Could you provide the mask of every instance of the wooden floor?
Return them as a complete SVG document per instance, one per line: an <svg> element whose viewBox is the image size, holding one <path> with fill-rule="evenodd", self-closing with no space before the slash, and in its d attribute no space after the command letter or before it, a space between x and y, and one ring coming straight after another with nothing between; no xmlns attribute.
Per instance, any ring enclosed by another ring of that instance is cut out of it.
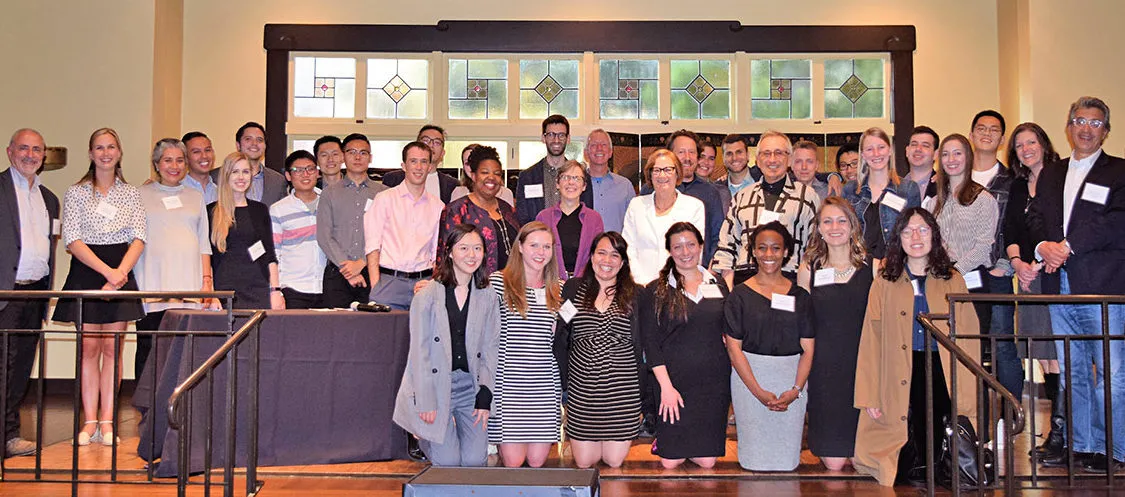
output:
<svg viewBox="0 0 1125 497"><path fill-rule="evenodd" d="M756 473L743 470L737 464L737 444L732 426L728 432L727 453L712 469L703 469L688 463L674 470L664 470L646 442L635 442L623 468L600 467L602 496L698 495L702 496L771 495L788 496L855 495L916 496L920 490L907 487L891 489L880 487L872 479L858 475L850 467L840 472L827 471L808 450L802 452L800 466L792 473ZM404 482L426 467L421 462L393 461L286 467L259 467L259 480L264 482L261 496L400 496ZM130 407L123 407L119 415L121 422L117 459L118 481L131 483L83 483L78 495L121 497L175 495L174 480L159 479L157 484L147 483L145 462L136 456L138 414ZM71 396L57 395L48 398L44 434L46 448L42 452L44 479L69 479L72 462L71 427L72 417ZM0 483L0 496L39 496L70 495L70 484L30 483L35 457L18 457L5 460L6 480ZM99 444L78 449L82 480L108 480L112 449ZM1016 440L1016 475L1030 475L1030 464L1025 454L1034 441L1029 429ZM1018 495L1125 495L1125 490L1117 492L1097 489L1064 491L1046 489L1022 490ZM549 458L548 467L574 467L567 444ZM24 433L31 437L34 427L34 409L25 405L23 419ZM1040 477L1066 475L1058 469L1037 472ZM1104 478L1081 480L1086 485L1104 485ZM203 495L201 486L191 486L188 495ZM245 488L244 480L236 477L236 494ZM1042 401L1038 407L1040 419L1045 419L1046 404ZM129 391L125 388L122 406L129 406ZM499 462L493 457L489 463L496 466ZM1118 487L1125 489L1125 477ZM1047 486L1063 482L1041 483Z"/></svg>

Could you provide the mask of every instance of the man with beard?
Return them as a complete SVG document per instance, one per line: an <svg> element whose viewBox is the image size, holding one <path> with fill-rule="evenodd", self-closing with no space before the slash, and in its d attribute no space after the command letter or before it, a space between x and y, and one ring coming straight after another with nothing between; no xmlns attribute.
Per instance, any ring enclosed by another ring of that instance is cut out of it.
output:
<svg viewBox="0 0 1125 497"><path fill-rule="evenodd" d="M515 204L516 216L521 225L533 221L542 209L557 205L560 201L558 186L559 169L566 163L565 150L570 141L569 136L570 129L569 122L564 116L556 114L548 117L541 123L542 139L548 154L540 161L520 173L515 194L516 206ZM588 188L582 193L580 201L592 209L594 206L592 189Z"/></svg>

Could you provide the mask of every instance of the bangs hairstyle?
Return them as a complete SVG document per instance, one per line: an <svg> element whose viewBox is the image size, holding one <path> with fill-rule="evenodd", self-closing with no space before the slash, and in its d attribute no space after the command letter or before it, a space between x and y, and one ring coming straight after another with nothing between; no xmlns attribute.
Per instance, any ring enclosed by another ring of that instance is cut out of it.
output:
<svg viewBox="0 0 1125 497"><path fill-rule="evenodd" d="M957 202L963 206L971 205L985 188L972 180L971 170L974 159L972 147L968 138L960 134L951 134L943 139L938 148L939 166L937 170L935 180L937 192L933 212L934 217L939 216L942 210L949 201L951 197L955 197ZM942 163L941 154L947 143L958 142L964 150L965 164L965 170L962 174L963 178L956 191L951 191L951 181Z"/></svg>
<svg viewBox="0 0 1125 497"><path fill-rule="evenodd" d="M456 287L457 283L455 270L452 260L453 247L467 235L474 234L478 237L483 248L484 245L484 237L475 225L462 223L458 223L447 232L442 246L447 247L445 256L437 262L434 274L434 280L447 287ZM471 284L477 288L482 289L488 287L488 276L483 262L485 257L484 251L482 249L481 263L471 276Z"/></svg>
<svg viewBox="0 0 1125 497"><path fill-rule="evenodd" d="M211 234L211 241L220 253L225 253L227 246L227 237L230 229L235 223L235 203L233 190L230 184L230 179L234 166L240 161L250 161L245 154L235 151L226 156L220 169L219 180L217 186L218 196L212 217Z"/></svg>
<svg viewBox="0 0 1125 497"><path fill-rule="evenodd" d="M1043 152L1042 164L1043 166L1061 159L1046 133L1038 124L1031 122L1026 122L1020 124L1013 130L1008 142L1008 150L1007 163L1014 173L1017 178L1024 179L1028 179L1031 172L1029 168L1023 164L1016 149L1016 139L1018 135L1024 132L1032 132L1036 137Z"/></svg>
<svg viewBox="0 0 1125 497"><path fill-rule="evenodd" d="M786 254L783 259L782 264L783 266L787 264L794 254L796 244L795 239L784 225L777 221L772 221L763 225L758 225L751 233L749 238L751 258L755 260L755 264L759 266L753 255L753 249L756 244L758 236L765 232L774 232L783 238L783 245L786 250Z"/></svg>
<svg viewBox="0 0 1125 497"><path fill-rule="evenodd" d="M662 157L669 159L674 164L676 171L676 184L680 183L683 177L682 164L676 155L670 149L662 148L653 152L648 158L644 166L643 171L645 184L651 188L653 186L652 175L656 160Z"/></svg>
<svg viewBox="0 0 1125 497"><path fill-rule="evenodd" d="M187 152L186 147L183 142L174 138L163 138L155 143L152 154L152 161L153 169L157 176L156 180L159 179L159 170L157 166L166 151L172 149L178 149L182 154L185 160L187 159Z"/></svg>
<svg viewBox="0 0 1125 497"><path fill-rule="evenodd" d="M95 141L99 136L108 135L112 136L119 151L120 157L115 167L115 177L123 183L127 183L123 175L121 164L124 155L119 135L114 129L106 127L95 130L90 136L89 141L88 150L92 153ZM88 171L75 184L89 183L93 184L95 179L95 163L91 158Z"/></svg>
<svg viewBox="0 0 1125 497"><path fill-rule="evenodd" d="M903 211L896 222L892 230L892 236L887 244L886 257L883 261L880 274L885 280L893 282L898 280L904 274L907 256L902 246L902 233L912 217L916 215L922 218L926 225L930 228L931 236L931 248L927 258L927 274L945 280L951 279L954 269L954 265L945 249L941 234L935 216L922 207L912 207Z"/></svg>
<svg viewBox="0 0 1125 497"><path fill-rule="evenodd" d="M609 240L611 248L622 258L622 265L616 275L614 283L607 290L607 294L613 298L613 303L626 314L632 313L633 300L637 290L637 285L631 275L631 269L627 253L628 243L620 233L613 231L598 234L592 242L589 259L580 279L580 287L586 290L583 297L578 303L579 308L589 310L596 310L595 302L599 293L600 285L594 273L594 267L593 256L602 240Z"/></svg>
<svg viewBox="0 0 1125 497"><path fill-rule="evenodd" d="M684 281L683 277L676 269L674 258L669 255L657 278L654 293L657 311L657 322L659 323L662 317L670 319L687 319L687 298L683 293ZM703 236L697 228L690 222L677 222L671 226L664 236L664 246L666 251L671 253L671 241L674 236L683 233L691 233L702 249L704 242ZM667 282L670 274L676 283L676 287L672 288Z"/></svg>
<svg viewBox="0 0 1125 497"><path fill-rule="evenodd" d="M533 221L521 227L516 241L511 250L507 264L502 273L504 288L503 301L508 308L526 318L528 309L528 304L525 289L527 288L524 270L523 256L519 250L530 234L542 231L550 235L552 242L552 249L549 253L550 259L544 268L542 278L545 284L547 307L550 312L557 313L561 305L561 287L559 281L558 263L553 246L558 243L553 233L546 224L538 221Z"/></svg>
<svg viewBox="0 0 1125 497"><path fill-rule="evenodd" d="M876 127L872 127L864 131L860 137L858 146L860 163L857 171L856 193L858 194L863 185L867 183L870 172L868 163L862 151L865 142L871 139L878 139L887 144L890 152L889 154L887 167L889 178L889 184L897 187L901 180L895 166L895 147L889 136L883 129Z"/></svg>
<svg viewBox="0 0 1125 497"><path fill-rule="evenodd" d="M857 268L862 266L866 257L866 250L860 223L854 208L849 201L837 196L828 196L822 203L816 215L816 228L812 230L812 234L805 253L805 257L811 273L822 268L827 264L829 248L820 231L821 219L827 207L834 207L842 211L849 223L850 229L849 238L849 256L851 264Z"/></svg>

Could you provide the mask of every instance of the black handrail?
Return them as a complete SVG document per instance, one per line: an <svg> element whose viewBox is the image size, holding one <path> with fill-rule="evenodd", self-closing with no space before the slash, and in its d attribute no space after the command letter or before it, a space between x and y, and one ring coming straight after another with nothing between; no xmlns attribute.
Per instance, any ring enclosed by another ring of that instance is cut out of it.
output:
<svg viewBox="0 0 1125 497"><path fill-rule="evenodd" d="M224 360L230 351L249 335L250 331L266 317L265 311L256 311L245 324L227 340L200 366L183 382L175 388L168 402L167 415L170 428L181 429L182 425L180 406L182 397L206 378L208 373Z"/></svg>

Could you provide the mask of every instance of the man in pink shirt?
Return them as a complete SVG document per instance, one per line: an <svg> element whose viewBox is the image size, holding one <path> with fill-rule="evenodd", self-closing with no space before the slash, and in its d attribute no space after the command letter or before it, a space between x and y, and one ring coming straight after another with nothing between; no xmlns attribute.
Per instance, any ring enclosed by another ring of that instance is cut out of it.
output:
<svg viewBox="0 0 1125 497"><path fill-rule="evenodd" d="M425 189L433 152L427 145L419 141L406 144L402 153L405 181L376 195L371 208L364 214L364 231L367 266L371 281L370 299L400 310L409 310L415 282L432 277L440 217L444 204L440 199Z"/></svg>

